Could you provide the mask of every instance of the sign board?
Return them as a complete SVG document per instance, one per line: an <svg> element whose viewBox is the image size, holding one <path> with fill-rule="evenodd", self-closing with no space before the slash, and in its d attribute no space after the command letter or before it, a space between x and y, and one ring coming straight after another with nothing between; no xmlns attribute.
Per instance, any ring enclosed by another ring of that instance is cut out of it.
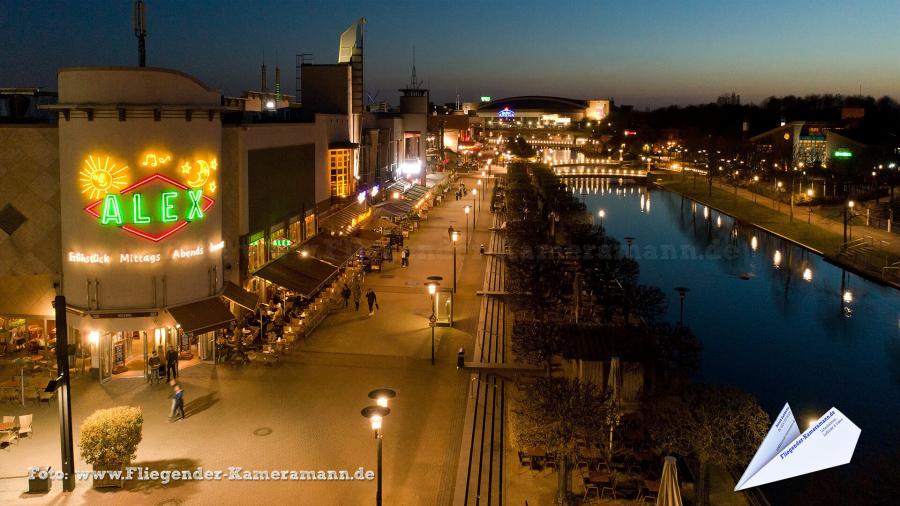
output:
<svg viewBox="0 0 900 506"><path fill-rule="evenodd" d="M184 353L188 353L191 351L190 344L190 336L188 333L182 332L181 337L180 335L179 351Z"/></svg>
<svg viewBox="0 0 900 506"><path fill-rule="evenodd" d="M125 344L123 340L114 344L113 348L114 358L114 366L119 367L124 366L125 362Z"/></svg>
<svg viewBox="0 0 900 506"><path fill-rule="evenodd" d="M431 327L435 326L437 319L435 315L435 314L432 313L429 318L429 323Z"/></svg>
<svg viewBox="0 0 900 506"><path fill-rule="evenodd" d="M490 96L480 96L481 102L490 102L492 97Z"/></svg>
<svg viewBox="0 0 900 506"><path fill-rule="evenodd" d="M497 115L498 115L499 118L515 118L515 111L511 110L509 107L504 107L503 109L499 111Z"/></svg>

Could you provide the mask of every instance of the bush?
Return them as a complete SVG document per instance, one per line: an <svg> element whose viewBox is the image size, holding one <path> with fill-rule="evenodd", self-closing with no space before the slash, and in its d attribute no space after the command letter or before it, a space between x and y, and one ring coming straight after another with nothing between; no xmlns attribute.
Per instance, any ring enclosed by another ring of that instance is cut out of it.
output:
<svg viewBox="0 0 900 506"><path fill-rule="evenodd" d="M129 463L136 457L136 449L142 438L142 428L143 418L140 408L125 406L121 406L113 408L97 410L85 420L81 427L80 446L82 459L96 467L117 466Z"/></svg>

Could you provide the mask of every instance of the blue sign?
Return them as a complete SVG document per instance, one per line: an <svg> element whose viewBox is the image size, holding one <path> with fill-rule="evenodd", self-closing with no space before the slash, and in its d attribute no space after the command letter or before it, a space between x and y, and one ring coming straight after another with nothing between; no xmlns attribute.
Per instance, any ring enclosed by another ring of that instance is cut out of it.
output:
<svg viewBox="0 0 900 506"><path fill-rule="evenodd" d="M498 112L498 117L503 118L514 118L515 116L515 112L507 107L506 107Z"/></svg>

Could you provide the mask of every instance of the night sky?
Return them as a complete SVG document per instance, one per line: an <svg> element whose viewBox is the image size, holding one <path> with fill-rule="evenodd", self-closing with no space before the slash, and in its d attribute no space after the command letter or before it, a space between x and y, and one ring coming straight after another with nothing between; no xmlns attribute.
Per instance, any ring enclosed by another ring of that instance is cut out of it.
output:
<svg viewBox="0 0 900 506"><path fill-rule="evenodd" d="M900 27L900 2L895 0L817 1L696 0L544 1L324 1L148 0L148 65L180 69L231 95L259 87L259 65L264 55L271 70L277 62L282 68L282 86L287 94L294 91L294 55L299 52L314 53L316 63L336 62L339 33L362 15L368 20L366 36L366 90L396 104L397 89L408 84L414 44L418 75L432 91L434 101L471 100L483 95L501 96L539 94L586 98L614 97L617 103L643 107L713 101L718 94L735 91L746 101L758 101L769 95L828 93L886 95L900 98ZM56 89L55 72L62 66L136 65L136 40L132 33L130 0L92 0L80 1L0 0L0 87L39 86Z"/></svg>

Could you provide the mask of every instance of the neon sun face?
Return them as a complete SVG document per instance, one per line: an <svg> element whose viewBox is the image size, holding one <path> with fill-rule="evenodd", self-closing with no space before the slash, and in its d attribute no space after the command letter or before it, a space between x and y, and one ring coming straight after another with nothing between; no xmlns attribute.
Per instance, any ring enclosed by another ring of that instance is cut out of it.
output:
<svg viewBox="0 0 900 506"><path fill-rule="evenodd" d="M110 192L116 191L124 187L127 183L127 178L125 172L129 167L123 164L121 165L111 161L109 156L104 157L100 156L95 157L89 156L84 162L83 166L80 172L81 193L87 195L91 200L101 197Z"/></svg>

